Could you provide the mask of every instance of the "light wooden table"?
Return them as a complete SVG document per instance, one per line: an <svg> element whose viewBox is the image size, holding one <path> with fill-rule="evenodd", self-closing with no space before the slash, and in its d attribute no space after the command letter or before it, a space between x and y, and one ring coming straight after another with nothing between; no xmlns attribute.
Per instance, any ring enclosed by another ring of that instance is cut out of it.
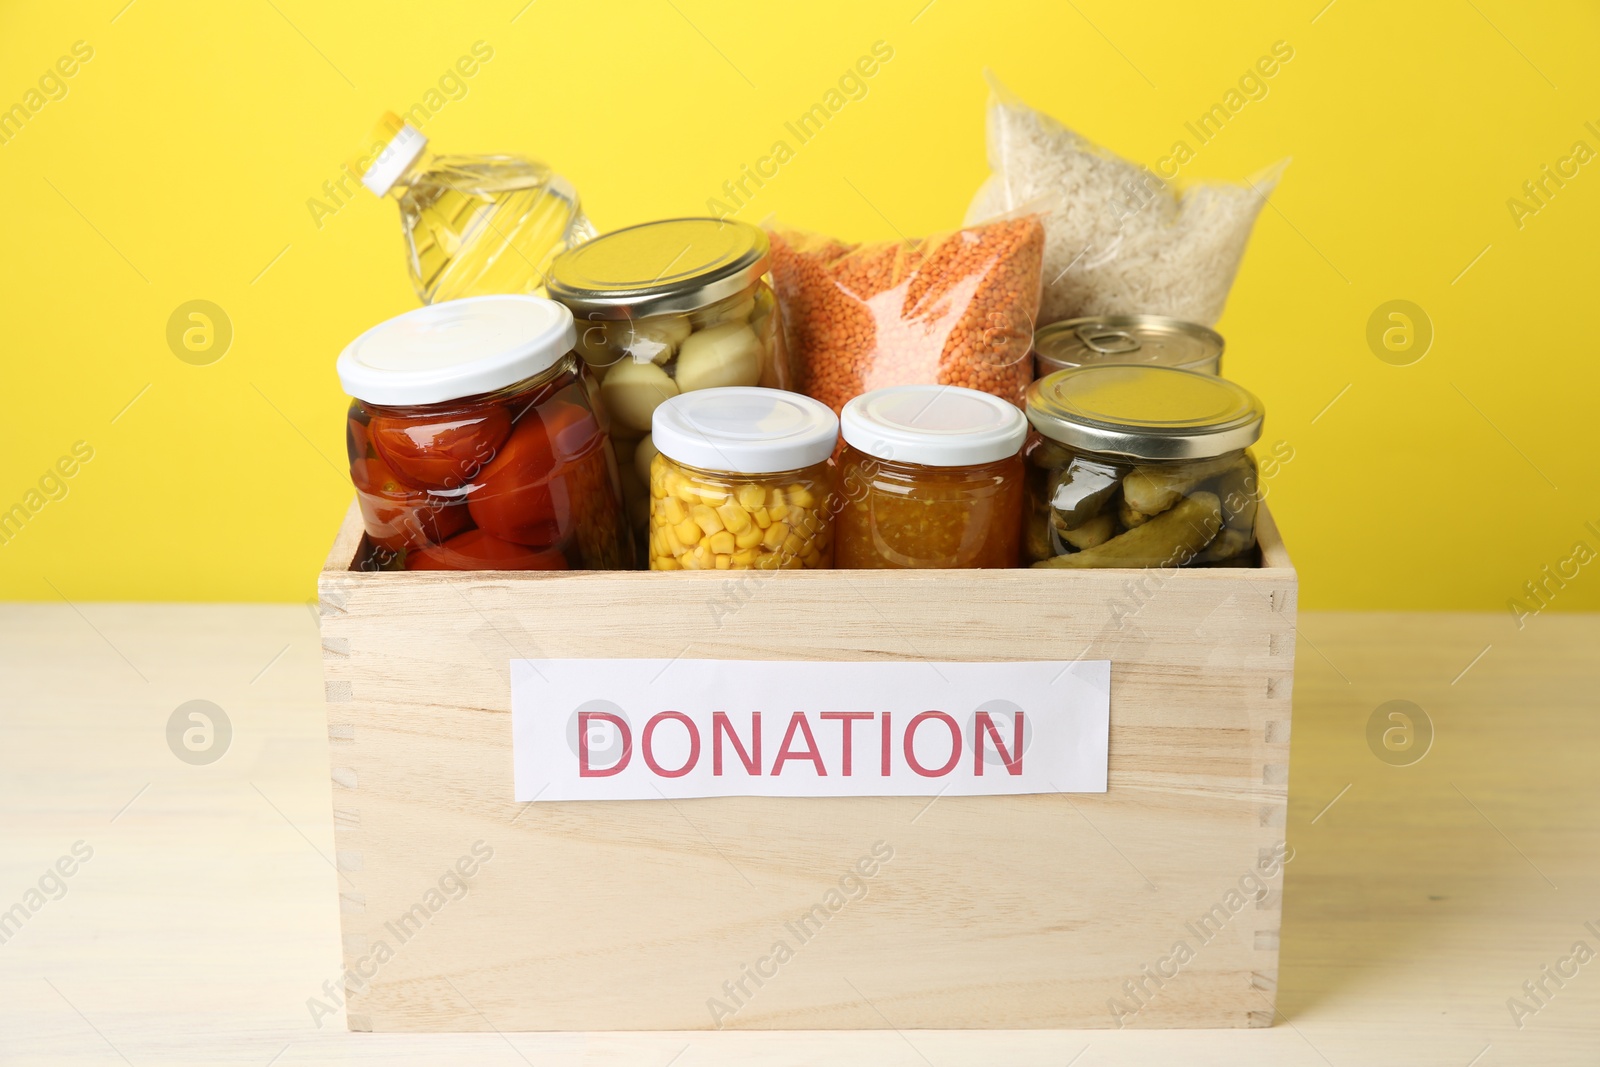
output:
<svg viewBox="0 0 1600 1067"><path fill-rule="evenodd" d="M377 1035L345 1033L340 1016L314 1023L307 1005L340 970L320 652L312 611L300 606L75 605L0 606L0 913L23 902L26 920L0 932L0 1064L237 1064L280 1067L312 1063L632 1064L685 1067L716 1063L946 1065L1270 1064L1479 1066L1600 1064L1600 957L1558 985L1544 976L1581 942L1600 952L1600 616L1539 616L1519 633L1509 615L1304 615L1296 687L1282 960L1279 1020L1267 1031L1184 1031ZM1367 722L1381 703L1408 699L1424 709L1436 734L1429 754L1409 767L1384 764L1368 746ZM211 766L182 763L167 746L167 720L182 702L209 699L225 710L234 732L225 755ZM1517 1021L1507 1003L1531 980L1554 994Z"/></svg>

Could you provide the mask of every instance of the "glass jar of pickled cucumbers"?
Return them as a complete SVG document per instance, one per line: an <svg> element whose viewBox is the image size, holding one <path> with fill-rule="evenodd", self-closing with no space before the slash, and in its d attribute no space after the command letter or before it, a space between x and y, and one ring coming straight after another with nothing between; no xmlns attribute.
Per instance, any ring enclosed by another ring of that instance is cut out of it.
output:
<svg viewBox="0 0 1600 1067"><path fill-rule="evenodd" d="M647 442L653 410L671 396L708 388L731 386L789 388L791 383L775 296L768 277L768 239L760 229L742 222L709 218L681 218L641 224L607 234L556 257L551 270L549 294L572 310L578 323L580 352L601 382L602 401L611 415L613 440L632 517L642 533L647 509L646 474L653 449Z"/></svg>
<svg viewBox="0 0 1600 1067"><path fill-rule="evenodd" d="M729 387L693 391L669 399L654 410L652 441L658 451L650 464L649 566L654 570L826 569L833 565L833 453L838 437L838 419L826 405L799 394L765 388Z"/></svg>
<svg viewBox="0 0 1600 1067"><path fill-rule="evenodd" d="M1024 524L1025 554L1035 567L1080 568L1112 567L1169 568L1202 565L1248 566L1255 562L1255 520L1260 498L1255 460L1247 448L1260 437L1265 409L1252 393L1226 379L1185 370L1142 365L1100 365L1053 373L1033 383L1027 394L1027 417L1036 432L1026 449L1029 511Z"/></svg>
<svg viewBox="0 0 1600 1067"><path fill-rule="evenodd" d="M1023 493L1023 463L1020 452L1027 433L1027 420L1015 405L989 394L955 386L905 385L872 390L847 402L839 417L845 446L840 457L840 508L836 526L836 563L839 568L1001 568L1017 566Z"/></svg>
<svg viewBox="0 0 1600 1067"><path fill-rule="evenodd" d="M1035 370L1038 378L1060 370L1107 363L1140 364L1172 367L1217 375L1225 342L1220 334L1203 325L1157 315L1131 314L1086 317L1059 321L1040 328L1034 335Z"/></svg>
<svg viewBox="0 0 1600 1067"><path fill-rule="evenodd" d="M349 344L337 361L338 375L352 400L346 425L350 468L369 543L368 565L381 569L626 569L635 566L632 534L623 519L619 480L592 378L573 350L575 333L568 309L541 297L507 295L466 298L424 306L377 325Z"/></svg>

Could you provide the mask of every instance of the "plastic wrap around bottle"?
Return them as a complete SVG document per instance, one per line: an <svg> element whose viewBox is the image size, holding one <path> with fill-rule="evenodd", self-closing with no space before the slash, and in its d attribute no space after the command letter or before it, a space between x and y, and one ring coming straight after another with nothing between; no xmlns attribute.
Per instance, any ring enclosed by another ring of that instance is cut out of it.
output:
<svg viewBox="0 0 1600 1067"><path fill-rule="evenodd" d="M427 138L391 112L380 121L365 152L350 162L368 189L380 196L392 196L398 201L412 282L419 297L425 305L475 295L512 294L544 294L551 262L562 252L594 236L595 231L581 210L577 193L566 180L539 161L513 155L426 155Z"/></svg>

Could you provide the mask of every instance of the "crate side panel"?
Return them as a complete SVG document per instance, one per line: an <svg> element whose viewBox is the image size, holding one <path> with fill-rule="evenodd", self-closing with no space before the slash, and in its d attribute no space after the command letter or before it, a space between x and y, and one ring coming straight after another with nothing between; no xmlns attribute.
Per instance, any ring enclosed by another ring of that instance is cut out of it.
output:
<svg viewBox="0 0 1600 1067"><path fill-rule="evenodd" d="M340 613L324 615L325 633L343 653L326 658L338 849L360 868L346 873L346 962L376 972L352 989L351 1013L376 1030L559 1029L770 1027L1114 1026L1108 1001L1120 996L1127 1025L1206 1026L1259 1023L1264 985L1275 984L1277 913L1273 896L1233 913L1204 944L1186 929L1226 897L1282 832L1283 785L1266 768L1287 762L1287 677L1292 669L1292 570L1181 575L1151 589L1126 588L1127 575L1073 575L1069 585L1022 574L780 576L749 587L617 573L525 582L466 576L424 583L393 575L351 575ZM1111 791L1099 797L714 799L668 803L517 805L510 798L508 659L544 655L842 659L1113 659ZM1195 958L1162 986L1140 976L1187 938ZM494 852L462 889L447 874L478 845ZM873 877L842 880L880 842L895 854ZM746 967L774 972L758 986Z"/></svg>

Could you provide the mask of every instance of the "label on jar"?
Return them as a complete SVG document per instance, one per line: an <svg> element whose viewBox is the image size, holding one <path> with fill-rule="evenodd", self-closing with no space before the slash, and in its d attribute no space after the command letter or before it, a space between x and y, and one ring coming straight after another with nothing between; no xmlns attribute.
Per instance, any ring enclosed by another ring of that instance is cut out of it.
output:
<svg viewBox="0 0 1600 1067"><path fill-rule="evenodd" d="M667 799L718 796L958 796L1107 791L1110 661L1025 661L1001 663L910 661L840 662L679 659L523 659L511 661L515 800L520 801Z"/></svg>

